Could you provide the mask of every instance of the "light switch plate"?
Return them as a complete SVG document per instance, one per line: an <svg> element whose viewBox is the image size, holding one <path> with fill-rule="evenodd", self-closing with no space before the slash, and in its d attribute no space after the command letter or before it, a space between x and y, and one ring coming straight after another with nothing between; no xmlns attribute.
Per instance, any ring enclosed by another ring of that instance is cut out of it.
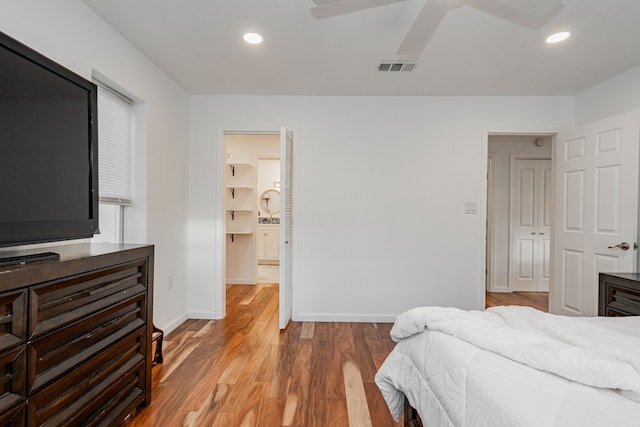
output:
<svg viewBox="0 0 640 427"><path fill-rule="evenodd" d="M478 213L478 209L477 202L465 202L465 214L476 214Z"/></svg>

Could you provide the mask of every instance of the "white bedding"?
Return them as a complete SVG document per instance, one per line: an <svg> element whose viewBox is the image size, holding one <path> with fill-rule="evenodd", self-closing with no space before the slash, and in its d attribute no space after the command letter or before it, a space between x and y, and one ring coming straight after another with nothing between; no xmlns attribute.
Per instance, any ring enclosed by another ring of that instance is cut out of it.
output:
<svg viewBox="0 0 640 427"><path fill-rule="evenodd" d="M478 427L523 426L640 426L640 403L635 401L640 394L640 318L574 318L550 315L525 307L498 307L481 312L434 307L421 307L402 314L397 320L391 332L398 344L376 375L376 381L394 417L398 419L402 414L404 395L418 411L426 426Z"/></svg>

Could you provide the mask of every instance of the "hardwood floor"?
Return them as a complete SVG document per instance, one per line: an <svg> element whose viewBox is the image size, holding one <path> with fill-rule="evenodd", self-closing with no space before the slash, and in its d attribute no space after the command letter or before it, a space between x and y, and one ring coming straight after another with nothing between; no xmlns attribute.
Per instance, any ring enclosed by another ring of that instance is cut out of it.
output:
<svg viewBox="0 0 640 427"><path fill-rule="evenodd" d="M513 305L530 306L542 311L548 312L548 292L518 292L506 293L486 292L486 308L501 305Z"/></svg>
<svg viewBox="0 0 640 427"><path fill-rule="evenodd" d="M176 427L181 426L232 427L236 426L361 427L390 427L403 425L393 420L374 381L374 375L394 345L389 336L391 324L367 323L334 323L292 322L284 332L278 330L278 284L260 284L255 286L231 285L227 286L227 318L218 321L188 320L164 339L164 363L153 367L153 399L151 405L143 409L126 424L130 427L149 426ZM500 304L533 305L545 311L547 306L546 293L519 293L507 294L487 293L487 307Z"/></svg>
<svg viewBox="0 0 640 427"><path fill-rule="evenodd" d="M151 405L143 409L126 424L131 427L144 426L218 426L222 427L245 426L315 426L319 427L398 426L403 425L393 420L374 381L375 373L394 345L389 336L391 324L365 323L332 323L292 322L282 334L278 328L278 286L271 284L253 286L229 285L227 289L227 318L218 321L188 320L164 339L164 364L153 367L153 397Z"/></svg>

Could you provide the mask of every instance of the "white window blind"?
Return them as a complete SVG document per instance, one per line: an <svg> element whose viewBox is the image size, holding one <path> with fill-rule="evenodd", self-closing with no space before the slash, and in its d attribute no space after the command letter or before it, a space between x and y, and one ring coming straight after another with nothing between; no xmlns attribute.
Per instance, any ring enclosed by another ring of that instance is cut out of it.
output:
<svg viewBox="0 0 640 427"><path fill-rule="evenodd" d="M126 205L131 205L131 130L132 102L122 95L96 81L98 88L99 176L99 195L100 203Z"/></svg>

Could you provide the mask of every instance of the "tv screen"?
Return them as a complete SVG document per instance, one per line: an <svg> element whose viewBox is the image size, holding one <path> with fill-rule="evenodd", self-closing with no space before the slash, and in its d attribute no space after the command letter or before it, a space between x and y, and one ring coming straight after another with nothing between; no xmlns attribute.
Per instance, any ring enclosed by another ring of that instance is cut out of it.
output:
<svg viewBox="0 0 640 427"><path fill-rule="evenodd" d="M96 232L98 224L97 150L97 89L93 83L52 61L4 34L0 32L0 247L90 237Z"/></svg>

